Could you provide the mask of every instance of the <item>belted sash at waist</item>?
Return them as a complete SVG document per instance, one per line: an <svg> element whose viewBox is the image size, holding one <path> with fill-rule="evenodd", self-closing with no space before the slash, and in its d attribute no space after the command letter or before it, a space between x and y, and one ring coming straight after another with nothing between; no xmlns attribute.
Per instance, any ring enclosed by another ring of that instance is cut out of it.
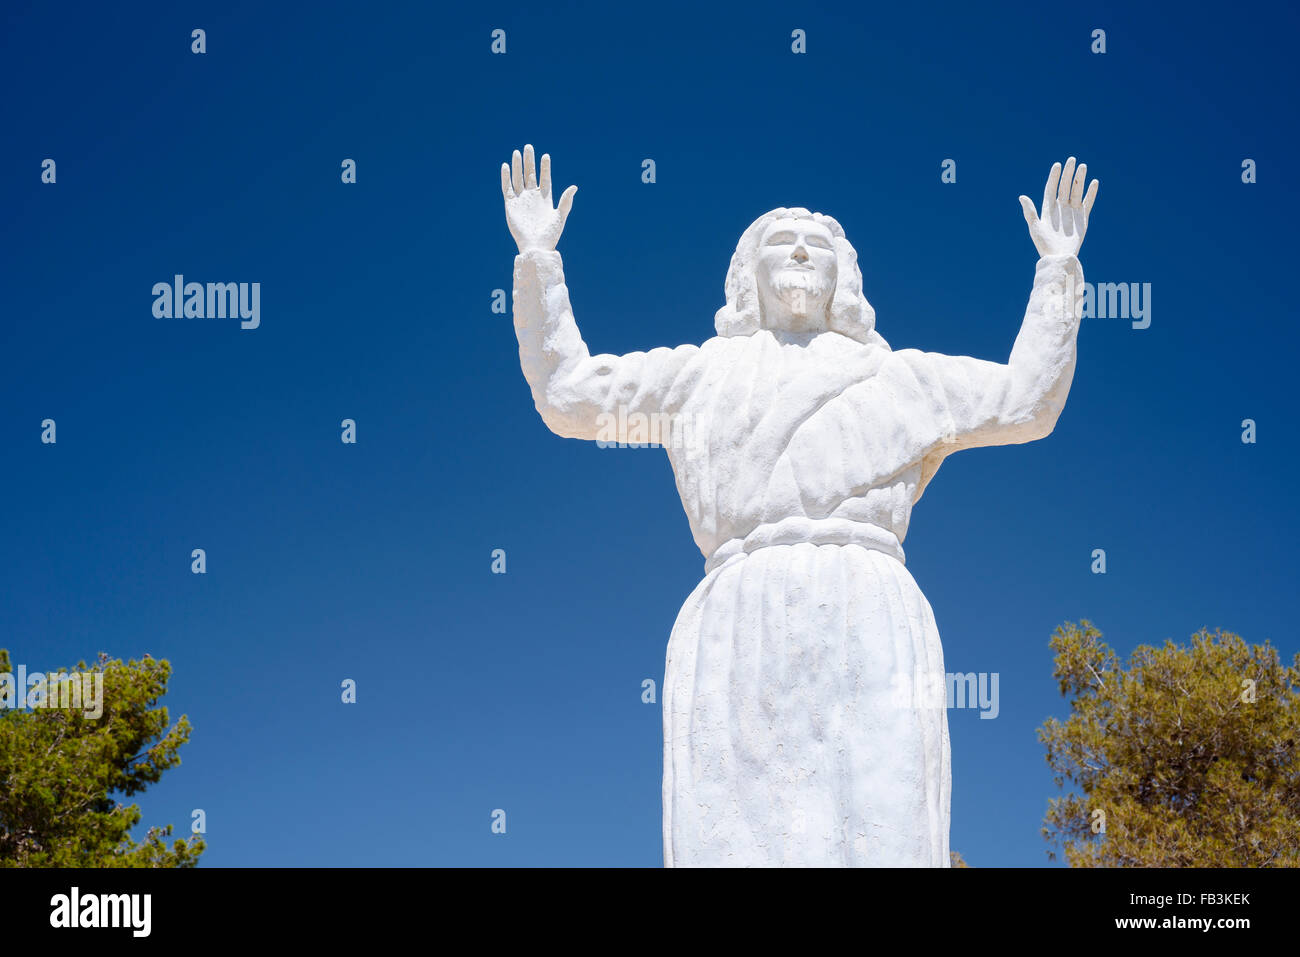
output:
<svg viewBox="0 0 1300 957"><path fill-rule="evenodd" d="M743 538L734 538L720 545L707 560L705 566L706 575L731 559L768 546L807 543L818 545L857 545L886 554L905 564L904 551L896 535L888 530L872 524L839 518L813 519L795 515L775 523L760 525Z"/></svg>

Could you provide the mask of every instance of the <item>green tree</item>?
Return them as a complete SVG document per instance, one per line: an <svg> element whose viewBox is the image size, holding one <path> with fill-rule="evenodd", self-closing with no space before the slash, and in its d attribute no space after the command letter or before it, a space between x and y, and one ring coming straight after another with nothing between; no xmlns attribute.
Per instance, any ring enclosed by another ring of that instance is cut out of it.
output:
<svg viewBox="0 0 1300 957"><path fill-rule="evenodd" d="M0 866L59 867L194 867L206 844L199 836L166 844L173 826L151 827L141 842L134 842L129 833L142 817L138 805L123 806L112 795L132 796L158 781L164 771L181 763L177 751L189 738L191 726L185 715L170 729L167 708L155 706L164 693L172 669L168 661L145 658L126 662L101 654L93 667L80 662L71 674L102 673L102 715L86 714L87 708L0 709ZM0 674L12 673L8 652L0 648ZM26 689L16 689L15 695L26 696Z"/></svg>
<svg viewBox="0 0 1300 957"><path fill-rule="evenodd" d="M1089 621L1058 626L1050 642L1055 655L1054 675L1072 710L1066 722L1048 719L1038 733L1058 787L1072 786L1073 792L1051 799L1042 834L1063 851L1070 866L1221 867L1300 866L1300 655L1286 668L1272 645L1248 645L1234 633L1203 630L1192 636L1190 648L1168 641L1161 647L1139 646L1124 664Z"/></svg>

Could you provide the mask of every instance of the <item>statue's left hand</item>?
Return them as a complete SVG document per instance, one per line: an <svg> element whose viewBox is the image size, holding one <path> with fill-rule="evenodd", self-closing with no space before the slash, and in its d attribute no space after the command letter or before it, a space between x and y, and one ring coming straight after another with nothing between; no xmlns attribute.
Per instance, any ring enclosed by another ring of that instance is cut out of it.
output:
<svg viewBox="0 0 1300 957"><path fill-rule="evenodd" d="M1019 198L1032 240L1041 256L1058 255L1078 255L1087 227L1088 218L1098 190L1099 183L1095 178L1084 195L1087 168L1086 164L1079 164L1076 171L1074 157L1069 157L1063 171L1060 162L1053 165L1046 184L1041 213L1036 213L1034 205L1028 197L1023 195Z"/></svg>

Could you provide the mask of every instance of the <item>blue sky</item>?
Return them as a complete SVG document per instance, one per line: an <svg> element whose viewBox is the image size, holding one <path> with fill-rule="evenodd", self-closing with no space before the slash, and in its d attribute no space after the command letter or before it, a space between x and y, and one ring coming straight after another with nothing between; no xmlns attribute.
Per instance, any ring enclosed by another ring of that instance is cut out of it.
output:
<svg viewBox="0 0 1300 957"><path fill-rule="evenodd" d="M514 248L503 216L498 166L527 141L552 154L556 187L580 185L561 245L576 316L592 352L622 352L707 339L735 239L764 210L797 204L834 214L856 247L880 331L894 345L1005 361L1022 317L1036 262L1016 196L1039 198L1050 163L1076 154L1102 183L1081 257L1088 281L1152 283L1152 325L1085 319L1070 402L1048 440L950 457L912 516L907 565L934 607L950 671L1000 673L1000 717L953 710L953 846L977 866L1047 864L1039 827L1053 784L1034 731L1049 714L1063 715L1046 642L1057 623L1090 617L1119 651L1220 626L1294 654L1297 517L1286 476L1296 468L1293 283L1296 222L1293 42L1299 15L1278 5L1191 18L1117 5L732 6L380 5L138 4L127 10L15 2L0 40L5 89L0 177L7 231L0 338L0 490L0 644L34 671L96 655L168 657L176 670L166 704L195 723L182 763L141 800L146 822L187 828L192 808L207 812L207 865L660 865L661 711L640 701L642 679L662 680L667 633L702 569L662 451L603 449L550 435L533 408L508 317L490 312L492 289L510 287ZM178 272L193 280L261 282L261 328L244 332L231 320L155 320L150 288ZM190 574L190 550L207 550L208 574ZM507 30L507 55L488 52L493 28ZM341 419L357 420L357 445L339 442ZM507 575L490 574L492 549L507 549ZM1092 549L1107 549L1108 574L1090 573ZM358 704L340 703L342 679L358 681ZM789 52L793 28L807 30L808 54ZM57 445L40 444L43 418L57 420ZM1107 53L1089 53L1092 29L1107 30ZM193 28L207 30L207 54L189 52ZM340 183L342 159L357 160L358 183ZM1258 162L1258 184L1241 183L1242 159ZM57 160L57 184L39 182L44 158ZM1241 443L1242 419L1257 420L1258 443ZM507 810L507 834L490 833L494 808ZM641 183L642 159L656 160L657 183ZM945 158L957 160L957 183L940 183Z"/></svg>

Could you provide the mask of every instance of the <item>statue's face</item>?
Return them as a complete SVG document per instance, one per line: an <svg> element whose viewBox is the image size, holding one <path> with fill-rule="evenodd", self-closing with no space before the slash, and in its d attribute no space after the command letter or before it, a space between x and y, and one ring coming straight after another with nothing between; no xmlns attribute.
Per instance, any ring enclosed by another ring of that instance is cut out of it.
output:
<svg viewBox="0 0 1300 957"><path fill-rule="evenodd" d="M827 328L828 306L834 294L837 278L837 257L830 228L811 219L778 219L769 224L760 238L756 273L763 327L796 331L821 331Z"/></svg>

